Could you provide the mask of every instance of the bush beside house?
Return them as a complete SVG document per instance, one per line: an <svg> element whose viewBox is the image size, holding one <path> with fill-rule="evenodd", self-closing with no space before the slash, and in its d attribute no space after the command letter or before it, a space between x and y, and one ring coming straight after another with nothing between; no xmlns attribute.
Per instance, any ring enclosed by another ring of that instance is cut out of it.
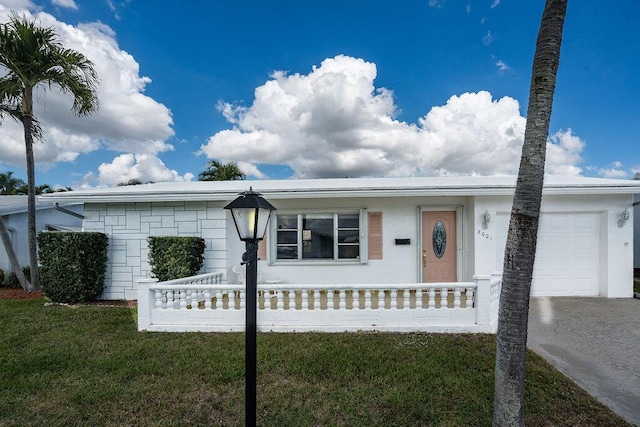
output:
<svg viewBox="0 0 640 427"><path fill-rule="evenodd" d="M149 260L152 276L156 278L160 281L166 281L196 275L202 267L204 260L204 252L206 245L204 239L198 237L188 236L152 236L148 238L149 250Z"/></svg>
<svg viewBox="0 0 640 427"><path fill-rule="evenodd" d="M105 286L105 276L108 257L107 255L108 237L105 233L91 232L45 232L38 235L40 266L39 270L44 294L55 302L72 303L95 301L102 293Z"/></svg>
<svg viewBox="0 0 640 427"><path fill-rule="evenodd" d="M0 282L4 287L17 289L22 287L16 275L12 270L7 277L6 275L6 281L3 283L1 279ZM25 276L26 276L27 280L31 280L30 268L31 267L27 266L22 269ZM4 278L4 271L1 276Z"/></svg>

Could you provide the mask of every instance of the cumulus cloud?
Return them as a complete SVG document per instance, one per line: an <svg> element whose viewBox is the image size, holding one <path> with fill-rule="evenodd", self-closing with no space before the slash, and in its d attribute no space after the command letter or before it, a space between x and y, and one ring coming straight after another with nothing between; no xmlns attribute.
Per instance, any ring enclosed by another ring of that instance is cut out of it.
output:
<svg viewBox="0 0 640 427"><path fill-rule="evenodd" d="M134 179L144 182L191 181L194 176L190 173L181 176L174 170L169 169L157 156L146 154L123 154L114 158L111 163L102 163L98 169L99 174L96 178L93 173L86 174L82 181L86 182L96 181L99 186L111 186Z"/></svg>
<svg viewBox="0 0 640 427"><path fill-rule="evenodd" d="M100 79L97 89L100 106L99 111L93 116L78 118L71 113L72 98L57 91L55 87L45 92L41 86L35 93L35 115L42 122L45 135L44 144L38 144L35 149L36 160L40 165L75 160L79 155L101 149L154 155L174 148L165 141L174 134L171 113L167 107L144 94L145 86L152 81L148 77L140 76L139 65L131 55L119 47L113 29L101 23L88 23L75 26L61 22L51 15L44 12L30 12L25 9L16 11L20 14L35 20L41 25L53 28L65 46L80 52L93 62ZM18 145L23 145L21 126L6 119L0 131L0 150L3 154L1 162L13 165L24 165L24 149L18 150ZM10 8L0 5L0 21L7 22L10 12ZM71 6L74 2L69 0L56 0L55 4ZM22 6L29 7L30 2L22 1Z"/></svg>
<svg viewBox="0 0 640 427"><path fill-rule="evenodd" d="M619 161L614 161L609 167L596 169L596 171L599 176L606 178L628 178L628 173L623 168L623 164ZM637 173L637 171L632 169L632 173Z"/></svg>
<svg viewBox="0 0 640 427"><path fill-rule="evenodd" d="M341 55L325 60L306 75L277 72L263 85L256 89L253 104L247 107L221 102L218 108L232 126L211 136L201 150L209 158L248 163L253 166L264 164L287 165L301 178L335 177L516 174L518 169L526 121L520 114L519 102L509 96L494 100L489 92L466 93L451 97L445 105L434 107L415 124L399 121L392 91L374 86L377 70L375 64L359 59ZM581 172L577 166L584 143L569 130L559 132L550 139L548 161L550 173L576 174ZM249 174L260 176L256 170L242 169Z"/></svg>

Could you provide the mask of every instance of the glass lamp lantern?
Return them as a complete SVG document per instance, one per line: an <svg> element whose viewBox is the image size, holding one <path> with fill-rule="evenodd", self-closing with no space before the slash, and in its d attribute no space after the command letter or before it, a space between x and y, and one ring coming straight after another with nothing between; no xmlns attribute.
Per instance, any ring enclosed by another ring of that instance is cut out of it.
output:
<svg viewBox="0 0 640 427"><path fill-rule="evenodd" d="M243 241L258 241L263 239L272 211L277 209L261 196L260 193L253 191L251 187L250 190L242 193L234 200L228 204L225 209L230 209L239 238Z"/></svg>

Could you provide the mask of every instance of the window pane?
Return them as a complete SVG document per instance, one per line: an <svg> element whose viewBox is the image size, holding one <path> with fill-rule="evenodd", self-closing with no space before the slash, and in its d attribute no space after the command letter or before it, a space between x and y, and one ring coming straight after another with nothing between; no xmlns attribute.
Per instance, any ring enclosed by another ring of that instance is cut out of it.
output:
<svg viewBox="0 0 640 427"><path fill-rule="evenodd" d="M297 229L297 215L279 215L275 218L277 218L277 229Z"/></svg>
<svg viewBox="0 0 640 427"><path fill-rule="evenodd" d="M333 216L321 214L308 214L303 216L303 250L302 259L334 259L334 235Z"/></svg>
<svg viewBox="0 0 640 427"><path fill-rule="evenodd" d="M293 244L297 243L297 231L278 231L277 234L277 243L280 244Z"/></svg>
<svg viewBox="0 0 640 427"><path fill-rule="evenodd" d="M359 243L359 230L339 230L338 235L338 242L341 243Z"/></svg>
<svg viewBox="0 0 640 427"><path fill-rule="evenodd" d="M297 246L278 246L277 249L277 259L297 259L298 255Z"/></svg>
<svg viewBox="0 0 640 427"><path fill-rule="evenodd" d="M359 257L359 245L341 245L338 249L338 255L339 259L358 259Z"/></svg>
<svg viewBox="0 0 640 427"><path fill-rule="evenodd" d="M355 229L359 228L359 214L339 214L338 217L338 228L353 228Z"/></svg>

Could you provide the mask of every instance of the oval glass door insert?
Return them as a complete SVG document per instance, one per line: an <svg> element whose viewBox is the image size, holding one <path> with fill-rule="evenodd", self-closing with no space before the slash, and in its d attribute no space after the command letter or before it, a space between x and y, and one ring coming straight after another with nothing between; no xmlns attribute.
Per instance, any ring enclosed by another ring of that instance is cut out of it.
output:
<svg viewBox="0 0 640 427"><path fill-rule="evenodd" d="M441 221L437 221L433 229L432 240L432 244L434 253L437 258L441 258L444 256L446 248L446 233L444 225Z"/></svg>

